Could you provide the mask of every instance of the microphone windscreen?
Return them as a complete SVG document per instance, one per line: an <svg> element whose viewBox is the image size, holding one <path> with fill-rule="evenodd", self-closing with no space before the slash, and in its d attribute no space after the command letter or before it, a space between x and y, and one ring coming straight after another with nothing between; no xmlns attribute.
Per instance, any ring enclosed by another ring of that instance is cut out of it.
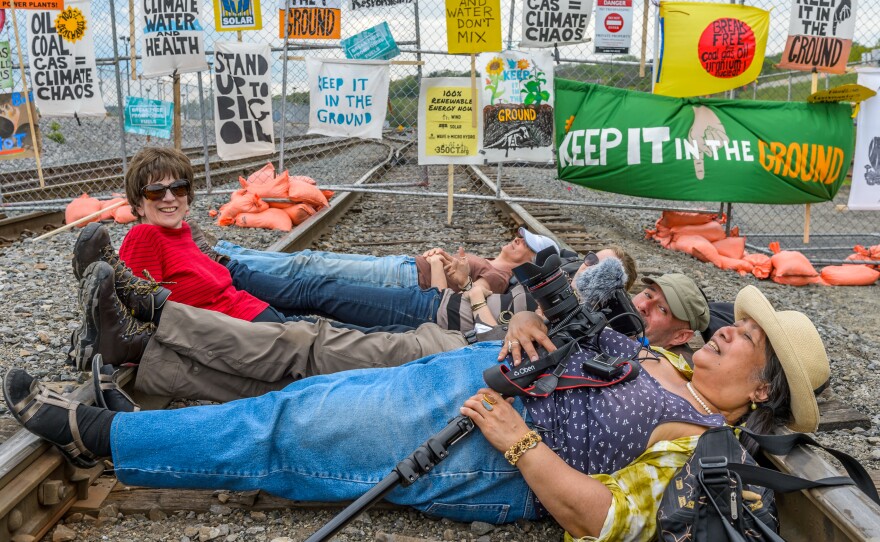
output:
<svg viewBox="0 0 880 542"><path fill-rule="evenodd" d="M601 307L611 298L615 290L624 288L628 277L620 260L616 258L605 258L595 265L589 267L575 280L575 285L583 301L591 308Z"/></svg>

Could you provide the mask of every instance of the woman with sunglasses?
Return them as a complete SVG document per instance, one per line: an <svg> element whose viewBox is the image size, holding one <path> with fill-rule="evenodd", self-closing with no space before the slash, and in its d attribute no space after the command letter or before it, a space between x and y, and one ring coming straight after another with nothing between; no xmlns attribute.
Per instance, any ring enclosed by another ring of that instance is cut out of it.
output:
<svg viewBox="0 0 880 542"><path fill-rule="evenodd" d="M128 232L120 248L119 257L135 274L162 284L173 292L173 300L180 303L216 311L248 321L279 322L302 320L307 318L290 314L283 314L270 304L242 288L236 288L229 269L203 253L193 240L191 228L185 220L194 197L192 166L187 156L175 149L163 148L145 148L138 152L131 161L125 177L127 199L140 222ZM82 254L95 254L99 252L88 245L104 244L109 246L109 236L97 226L83 231L75 248L74 269L81 273L90 262ZM396 326L380 329L369 329L339 324L337 325L363 331L410 331L410 327Z"/></svg>

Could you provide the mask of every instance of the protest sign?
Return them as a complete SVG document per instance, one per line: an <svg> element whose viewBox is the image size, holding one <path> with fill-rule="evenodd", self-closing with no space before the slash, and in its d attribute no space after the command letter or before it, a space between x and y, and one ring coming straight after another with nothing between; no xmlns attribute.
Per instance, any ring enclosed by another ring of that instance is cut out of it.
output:
<svg viewBox="0 0 880 542"><path fill-rule="evenodd" d="M10 47L8 41L0 41L0 89L5 89L12 88L14 84L13 79L12 59Z"/></svg>
<svg viewBox="0 0 880 542"><path fill-rule="evenodd" d="M388 60L400 54L400 51L392 35L387 21L340 41L347 59L363 59L367 60L374 59Z"/></svg>
<svg viewBox="0 0 880 542"><path fill-rule="evenodd" d="M350 9L355 10L371 8L386 7L401 5L412 4L414 0L350 0Z"/></svg>
<svg viewBox="0 0 880 542"><path fill-rule="evenodd" d="M853 103L858 103L868 99L876 95L876 91L859 84L846 84L829 89L815 92L806 98L808 103L848 102Z"/></svg>
<svg viewBox="0 0 880 542"><path fill-rule="evenodd" d="M585 34L592 10L592 0L524 0L524 6L521 47L550 47L556 44L565 44L580 43L588 40Z"/></svg>
<svg viewBox="0 0 880 542"><path fill-rule="evenodd" d="M52 10L64 10L64 0L16 0L15 5L16 9ZM5 9L11 8L11 0L0 0L0 8Z"/></svg>
<svg viewBox="0 0 880 542"><path fill-rule="evenodd" d="M474 54L484 52L500 51L502 49L500 0L445 0L447 29L448 53L453 54Z"/></svg>
<svg viewBox="0 0 880 542"><path fill-rule="evenodd" d="M674 200L787 204L830 201L844 181L853 153L853 134L850 104L822 104L710 99L674 99L638 92L564 80L556 78L555 118L559 178L596 189L637 196Z"/></svg>
<svg viewBox="0 0 880 542"><path fill-rule="evenodd" d="M880 210L880 98L876 95L862 102L857 118L857 130L851 189L848 202L848 208L852 210ZM858 83L870 89L880 89L880 68L874 67L857 67Z"/></svg>
<svg viewBox="0 0 880 542"><path fill-rule="evenodd" d="M283 39L286 35L290 39L340 39L341 33L341 0L279 0L280 4L279 15L280 24L279 31L279 37ZM285 6L287 6L287 11L285 16Z"/></svg>
<svg viewBox="0 0 880 542"><path fill-rule="evenodd" d="M372 138L381 139L387 108L390 73L388 63L378 61L353 61L306 58L306 65L310 91L309 134L320 134L332 136Z"/></svg>
<svg viewBox="0 0 880 542"><path fill-rule="evenodd" d="M262 28L261 13L260 4L259 0L213 0L215 24L215 29L219 32L251 30L258 30Z"/></svg>
<svg viewBox="0 0 880 542"><path fill-rule="evenodd" d="M62 11L31 11L28 15L29 55L31 59L31 76L36 105L44 116L106 116L97 74L92 34L94 22L91 16L90 0L76 0L67 2L67 8Z"/></svg>
<svg viewBox="0 0 880 542"><path fill-rule="evenodd" d="M857 0L808 0L792 0L789 24L789 35L779 64L780 68L841 74L845 72L853 37Z"/></svg>
<svg viewBox="0 0 880 542"><path fill-rule="evenodd" d="M487 53L479 55L477 60L482 90L479 95L479 109L482 113L482 146L487 162L498 162L510 160L523 161L548 162L553 160L553 59L549 51L505 51L501 53Z"/></svg>
<svg viewBox="0 0 880 542"><path fill-rule="evenodd" d="M124 130L129 133L152 136L168 139L172 136L174 103L164 101L127 96L124 108Z"/></svg>
<svg viewBox="0 0 880 542"><path fill-rule="evenodd" d="M178 73L202 71L208 68L205 56L205 47L204 32L200 20L200 4L198 0L142 0L143 25L142 32L143 77L156 77Z"/></svg>
<svg viewBox="0 0 880 542"><path fill-rule="evenodd" d="M683 2L664 2L660 4L661 47L657 67L654 93L668 96L681 97L706 95L721 92L745 85L755 80L762 69L770 20L770 12L749 6Z"/></svg>
<svg viewBox="0 0 880 542"><path fill-rule="evenodd" d="M594 48L596 53L628 54L631 42L633 9L631 0L596 0L596 16Z"/></svg>
<svg viewBox="0 0 880 542"><path fill-rule="evenodd" d="M482 164L484 160L479 151L479 129L472 125L473 106L471 81L467 78L425 78L421 80L419 99L418 120L419 131L418 140L419 165L452 164Z"/></svg>
<svg viewBox="0 0 880 542"><path fill-rule="evenodd" d="M271 82L271 51L269 45L237 42L215 42L214 78L215 94L214 121L218 156L225 160L236 159L273 153L275 149L273 126Z"/></svg>
<svg viewBox="0 0 880 542"><path fill-rule="evenodd" d="M4 29L6 18L5 9L0 9L0 30Z"/></svg>
<svg viewBox="0 0 880 542"><path fill-rule="evenodd" d="M33 94L30 92L30 104L25 104L24 93L19 92L0 94L0 160L35 157L34 146L34 135L39 148L40 134L38 125L32 126L29 121L28 113L26 106L30 107L32 117L36 123L39 118L36 110L33 106Z"/></svg>

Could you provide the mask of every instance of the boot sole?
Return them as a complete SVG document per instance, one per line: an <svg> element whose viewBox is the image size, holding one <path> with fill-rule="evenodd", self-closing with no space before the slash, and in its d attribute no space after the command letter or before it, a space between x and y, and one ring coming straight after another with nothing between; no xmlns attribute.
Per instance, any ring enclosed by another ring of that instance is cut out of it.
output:
<svg viewBox="0 0 880 542"><path fill-rule="evenodd" d="M92 262L86 263L86 267L80 267L80 262L76 256L80 251L80 247L84 244L88 243L95 234L103 226L98 222L92 222L85 226L77 239L74 248L74 257L72 262L74 275L77 280L81 280L89 264L94 263Z"/></svg>
<svg viewBox="0 0 880 542"><path fill-rule="evenodd" d="M76 367L80 371L86 371L90 366L91 361L95 354L99 338L97 306L97 291L105 277L103 272L97 271L87 275L81 288L80 303L83 315L79 338L75 345L74 358Z"/></svg>

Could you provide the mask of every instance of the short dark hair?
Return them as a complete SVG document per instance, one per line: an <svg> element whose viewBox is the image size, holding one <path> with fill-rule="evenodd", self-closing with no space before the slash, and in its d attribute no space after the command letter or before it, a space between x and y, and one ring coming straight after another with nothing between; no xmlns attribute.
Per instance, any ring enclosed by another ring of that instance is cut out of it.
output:
<svg viewBox="0 0 880 542"><path fill-rule="evenodd" d="M768 384L769 388L767 400L761 403L757 403L755 410L748 411L743 420L748 428L754 432L764 434L771 433L776 426L785 425L793 420L790 388L783 367L768 338L766 340L765 351L766 361L764 366L755 376L756 380ZM743 441L750 453L757 453L757 444L750 438L744 438Z"/></svg>
<svg viewBox="0 0 880 542"><path fill-rule="evenodd" d="M128 164L128 168L125 174L125 188L127 201L131 205L133 213L136 214L135 208L141 204L143 197L141 193L142 188L150 184L157 183L167 176L190 181L190 185L187 195L187 200L190 205L193 201L195 196L194 187L194 172L189 158L182 152L174 148L158 147L145 147L136 153Z"/></svg>

